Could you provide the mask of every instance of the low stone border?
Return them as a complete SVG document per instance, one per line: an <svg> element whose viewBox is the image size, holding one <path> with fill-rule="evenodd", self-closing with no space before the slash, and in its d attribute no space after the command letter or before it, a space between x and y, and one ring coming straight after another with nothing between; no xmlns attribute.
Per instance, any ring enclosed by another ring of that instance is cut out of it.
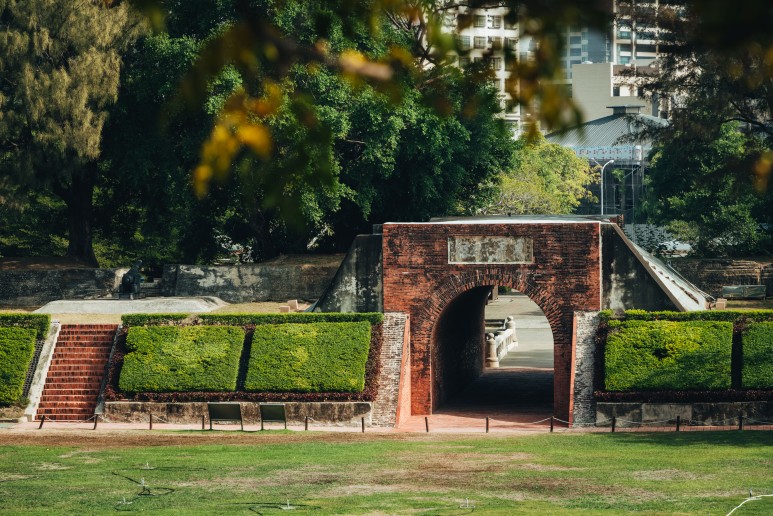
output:
<svg viewBox="0 0 773 516"><path fill-rule="evenodd" d="M691 421L701 425L717 424L721 425L730 420L734 420L741 414L746 418L767 421L773 421L773 402L759 401L761 402L727 402L705 403L624 403L596 402L596 421L599 426L611 426L610 420L614 417L618 419L617 425L621 427L632 426L631 422L636 423L644 423L675 420L678 415L686 426Z"/></svg>
<svg viewBox="0 0 773 516"><path fill-rule="evenodd" d="M104 403L104 411L101 417L102 421L113 423L148 423L151 412L155 423L198 424L207 414L207 402L168 403L125 401L110 401ZM373 426L372 415L372 406L370 402L286 402L285 407L288 424L304 424L306 416L310 418L310 422L316 425L341 426L360 426L364 417L366 426ZM258 402L240 402L244 423L255 424L260 422Z"/></svg>

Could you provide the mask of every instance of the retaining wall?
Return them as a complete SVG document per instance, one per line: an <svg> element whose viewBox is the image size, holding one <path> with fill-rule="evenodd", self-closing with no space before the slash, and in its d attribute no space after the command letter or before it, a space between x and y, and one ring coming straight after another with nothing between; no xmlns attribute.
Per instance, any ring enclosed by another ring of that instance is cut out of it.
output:
<svg viewBox="0 0 773 516"><path fill-rule="evenodd" d="M754 402L674 403L623 403L601 402L596 403L596 420L603 426L612 424L608 421L615 416L618 420L615 424L620 427L636 427L640 425L628 423L629 421L638 423L642 422L675 421L678 415L686 426L692 420L700 424L729 425L737 424L732 421L741 414L746 418L767 421L773 420L773 402L760 401Z"/></svg>
<svg viewBox="0 0 773 516"><path fill-rule="evenodd" d="M773 295L773 263L769 262L742 260L706 260L680 259L671 261L670 265L690 281L706 292L715 297L721 297L722 287L730 285L766 285L768 297Z"/></svg>
<svg viewBox="0 0 773 516"><path fill-rule="evenodd" d="M117 292L121 278L129 269L125 268L109 269L99 269L80 268L76 269L32 270L0 270L0 306L25 307L38 307L55 300L106 297L111 296L113 292Z"/></svg>
<svg viewBox="0 0 773 516"><path fill-rule="evenodd" d="M345 255L328 255L326 256L286 256L265 263L212 266L184 265L168 265L164 267L162 281L162 293L166 296L215 296L232 303L273 301L282 302L292 299L316 300L323 294L335 275Z"/></svg>
<svg viewBox="0 0 773 516"><path fill-rule="evenodd" d="M122 401L115 402L105 402L102 417L103 421L114 423L148 423L151 412L156 423L188 424L197 424L201 422L201 417L205 416L208 424L207 402L169 403ZM284 402L288 424L297 425L304 424L306 416L311 417L311 424L321 424L333 426L359 426L364 416L367 427L372 425L372 407L370 402ZM259 402L240 402L244 424L260 424Z"/></svg>

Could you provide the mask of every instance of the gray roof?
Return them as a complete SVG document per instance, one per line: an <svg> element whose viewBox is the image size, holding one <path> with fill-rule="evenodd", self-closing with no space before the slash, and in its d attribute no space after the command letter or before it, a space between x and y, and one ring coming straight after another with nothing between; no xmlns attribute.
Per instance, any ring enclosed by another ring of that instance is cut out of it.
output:
<svg viewBox="0 0 773 516"><path fill-rule="evenodd" d="M636 133L647 127L663 127L668 125L668 121L660 118L639 114L624 114L620 113L590 121L562 132L552 132L545 137L549 142L572 148L578 156L592 158L599 160L608 160L613 159L620 162L635 162L634 147L640 144L645 159L652 147L650 139L640 137L630 141L620 141L626 137Z"/></svg>

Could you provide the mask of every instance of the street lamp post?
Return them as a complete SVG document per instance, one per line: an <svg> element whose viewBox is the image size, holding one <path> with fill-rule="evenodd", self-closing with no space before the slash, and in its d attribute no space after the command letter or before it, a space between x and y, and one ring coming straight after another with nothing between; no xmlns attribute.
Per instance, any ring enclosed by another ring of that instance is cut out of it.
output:
<svg viewBox="0 0 773 516"><path fill-rule="evenodd" d="M602 166L600 176L601 181L600 186L601 184L600 193L600 214L604 216L604 171L607 166L615 162L615 160L613 159L607 162ZM598 165L599 165L598 161L592 158L596 163Z"/></svg>

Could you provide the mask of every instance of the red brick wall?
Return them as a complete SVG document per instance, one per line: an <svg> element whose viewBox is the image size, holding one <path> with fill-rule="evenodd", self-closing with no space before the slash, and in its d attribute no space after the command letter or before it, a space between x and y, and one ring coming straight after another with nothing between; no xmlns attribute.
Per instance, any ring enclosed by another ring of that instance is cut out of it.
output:
<svg viewBox="0 0 773 516"><path fill-rule="evenodd" d="M483 285L499 285L508 286L528 295L544 312L553 330L554 344L554 411L559 418L568 419L572 405L570 376L572 365L572 324L574 311L600 310L600 225L596 222L570 223L520 223L516 222L503 224L384 224L383 229L383 276L384 310L406 312L411 316L411 409L413 414L430 414L438 403L432 392L432 339L433 329L443 309L461 293ZM533 239L534 261L530 264L481 265L473 264L448 264L448 236L502 236L529 237Z"/></svg>

